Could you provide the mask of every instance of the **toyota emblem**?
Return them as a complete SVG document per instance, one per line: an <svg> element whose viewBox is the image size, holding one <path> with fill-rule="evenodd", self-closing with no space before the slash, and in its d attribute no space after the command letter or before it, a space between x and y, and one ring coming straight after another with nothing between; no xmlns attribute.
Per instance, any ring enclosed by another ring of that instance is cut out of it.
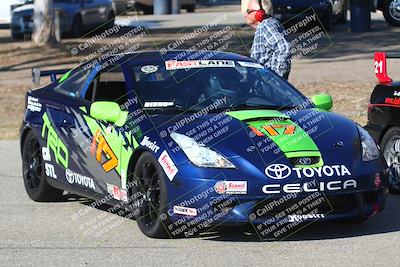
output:
<svg viewBox="0 0 400 267"><path fill-rule="evenodd" d="M299 163L302 165L310 165L312 161L311 159L307 157L304 157L299 159Z"/></svg>
<svg viewBox="0 0 400 267"><path fill-rule="evenodd" d="M281 164L273 164L268 166L267 166L265 170L265 173L269 178L279 180L287 178L291 174L291 170L287 165Z"/></svg>

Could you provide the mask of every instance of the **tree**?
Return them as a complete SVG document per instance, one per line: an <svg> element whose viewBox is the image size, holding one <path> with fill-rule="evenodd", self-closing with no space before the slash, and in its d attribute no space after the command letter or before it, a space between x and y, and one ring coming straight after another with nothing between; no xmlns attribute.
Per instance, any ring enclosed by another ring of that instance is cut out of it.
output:
<svg viewBox="0 0 400 267"><path fill-rule="evenodd" d="M57 43L55 32L54 13L53 4L53 0L34 0L34 17L33 15L34 22L34 30L32 35L32 39L35 44L41 46L45 45L52 46Z"/></svg>

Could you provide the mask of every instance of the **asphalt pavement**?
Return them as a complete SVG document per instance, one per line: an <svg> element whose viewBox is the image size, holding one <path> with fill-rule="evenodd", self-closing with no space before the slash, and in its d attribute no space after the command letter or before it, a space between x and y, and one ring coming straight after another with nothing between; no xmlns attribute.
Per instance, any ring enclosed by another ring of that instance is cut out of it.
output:
<svg viewBox="0 0 400 267"><path fill-rule="evenodd" d="M205 266L213 265L274 266L322 266L400 266L399 244L400 240L400 214L399 210L400 196L390 195L388 199L387 208L381 213L362 224L324 223L313 224L287 239L283 241L262 241L255 235L243 228L238 228L207 233L195 238L158 240L145 237L139 230L135 221L122 218L116 214L107 212L106 209L88 209L89 201L74 195L66 195L63 201L50 203L36 203L30 200L25 192L21 175L21 164L18 141L0 141L0 152L2 156L2 163L0 167L0 188L3 188L0 197L0 266L110 266L125 265L136 266L149 265L153 266L180 265ZM88 231L92 224L108 223L100 231L92 232ZM84 220L76 220L76 214L85 215Z"/></svg>

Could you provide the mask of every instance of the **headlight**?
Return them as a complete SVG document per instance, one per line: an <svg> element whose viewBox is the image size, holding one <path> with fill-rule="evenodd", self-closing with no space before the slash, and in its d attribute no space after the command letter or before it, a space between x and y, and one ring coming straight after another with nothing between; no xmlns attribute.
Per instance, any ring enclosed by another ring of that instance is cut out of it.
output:
<svg viewBox="0 0 400 267"><path fill-rule="evenodd" d="M361 126L357 125L358 130L360 134L361 143L362 155L362 160L365 161L370 161L378 159L380 156L380 152L375 142L369 133L363 128Z"/></svg>
<svg viewBox="0 0 400 267"><path fill-rule="evenodd" d="M194 139L182 134L176 133L175 132L170 135L172 139L176 142L186 155L190 161L194 164L199 167L220 168L237 168L230 161L220 154L207 147L203 144L196 142Z"/></svg>

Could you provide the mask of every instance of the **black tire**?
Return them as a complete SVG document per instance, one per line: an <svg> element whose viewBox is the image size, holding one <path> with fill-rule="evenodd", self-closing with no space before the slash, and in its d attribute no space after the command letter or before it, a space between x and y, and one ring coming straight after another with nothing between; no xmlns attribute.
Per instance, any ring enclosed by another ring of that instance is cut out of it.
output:
<svg viewBox="0 0 400 267"><path fill-rule="evenodd" d="M347 9L347 5L345 5L345 7L343 8L345 8L340 15L340 16L337 22L340 24L345 24L347 21L347 15L348 11Z"/></svg>
<svg viewBox="0 0 400 267"><path fill-rule="evenodd" d="M14 32L15 31L11 31L11 35L12 39L17 40L22 40L23 38L23 34Z"/></svg>
<svg viewBox="0 0 400 267"><path fill-rule="evenodd" d="M327 32L332 30L332 13L330 9L323 15L323 17L321 19L322 25L325 31L327 31Z"/></svg>
<svg viewBox="0 0 400 267"><path fill-rule="evenodd" d="M194 13L196 8L196 5L189 5L187 6L186 7L186 11L189 13Z"/></svg>
<svg viewBox="0 0 400 267"><path fill-rule="evenodd" d="M83 33L83 24L82 19L80 15L76 15L73 20L71 28L71 33L72 37L81 37L81 36Z"/></svg>
<svg viewBox="0 0 400 267"><path fill-rule="evenodd" d="M31 130L27 135L24 141L22 149L22 163L23 179L25 188L28 195L31 199L38 202L51 201L55 201L60 200L63 193L63 191L52 187L49 185L46 179L44 164L41 151L41 147L37 138Z"/></svg>
<svg viewBox="0 0 400 267"><path fill-rule="evenodd" d="M169 222L167 203L167 195L165 183L167 179L162 168L150 152L144 152L139 158L135 166L133 174L133 179L136 181L135 186L132 187L131 194L138 196L135 200L138 204L139 211L136 217L136 220L140 229L146 236L154 238L165 238L169 237L167 229Z"/></svg>
<svg viewBox="0 0 400 267"><path fill-rule="evenodd" d="M390 182L390 191L396 193L400 193L400 135L400 127L395 126L391 128L387 131L382 139L381 144L382 151L385 158L390 168L390 174L389 178ZM396 145L397 142L397 147Z"/></svg>
<svg viewBox="0 0 400 267"><path fill-rule="evenodd" d="M113 11L111 11L108 17L107 23L105 25L105 29L107 29L112 28L115 24L115 15Z"/></svg>
<svg viewBox="0 0 400 267"><path fill-rule="evenodd" d="M394 0L388 0L384 2L383 13L384 17L386 21L389 25L399 27L400 25L400 9L398 12L396 9L395 5Z"/></svg>

